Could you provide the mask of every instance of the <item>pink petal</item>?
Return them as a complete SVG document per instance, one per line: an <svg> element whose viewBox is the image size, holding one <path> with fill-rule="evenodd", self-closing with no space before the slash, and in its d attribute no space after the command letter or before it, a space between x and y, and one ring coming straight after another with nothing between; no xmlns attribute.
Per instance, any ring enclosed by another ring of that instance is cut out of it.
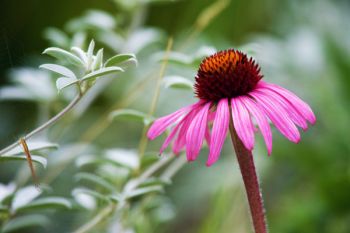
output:
<svg viewBox="0 0 350 233"><path fill-rule="evenodd" d="M275 101L270 99L267 95L260 94L259 92L254 91L250 93L249 94L253 97L254 97L258 104L260 104L265 111L268 116L282 134L291 141L296 143L300 141L300 135L297 128L291 120L286 112L282 107L275 103Z"/></svg>
<svg viewBox="0 0 350 233"><path fill-rule="evenodd" d="M225 140L229 124L229 119L230 115L229 110L228 101L227 99L223 99L221 100L220 100L217 107L216 114L213 125L211 143L210 147L210 151L207 163L207 166L210 166L217 161L220 155L221 150Z"/></svg>
<svg viewBox="0 0 350 233"><path fill-rule="evenodd" d="M255 119L259 127L264 139L267 149L269 155L271 154L272 150L272 135L270 126L264 111L261 107L250 98L245 96L241 96L243 97L240 97L247 109L252 115Z"/></svg>
<svg viewBox="0 0 350 233"><path fill-rule="evenodd" d="M154 122L148 131L147 136L150 140L152 140L159 136L161 134L166 130L166 128L180 119L182 115L191 109L195 108L197 106L197 102L196 104L191 105L180 109L173 113L163 117L159 118L155 121Z"/></svg>
<svg viewBox="0 0 350 233"><path fill-rule="evenodd" d="M208 147L210 147L211 142L211 138L209 126L206 127L205 135L205 139L207 143Z"/></svg>
<svg viewBox="0 0 350 233"><path fill-rule="evenodd" d="M159 153L162 154L164 150L168 147L169 144L175 136L183 122L183 120L173 128L168 136L165 140L161 148Z"/></svg>
<svg viewBox="0 0 350 233"><path fill-rule="evenodd" d="M316 120L316 118L312 110L308 104L303 101L298 97L294 94L288 90L279 86L275 84L266 83L261 81L260 80L259 85L259 86L268 88L272 90L282 96L292 104L300 113L307 120L312 124L315 124Z"/></svg>
<svg viewBox="0 0 350 233"><path fill-rule="evenodd" d="M278 104L285 109L290 118L293 122L304 130L306 130L308 128L306 120L304 118L296 108L288 101L282 96L281 96L275 92L267 88L261 88L261 87L256 90L257 91L263 94L265 93L267 97L268 96L275 101L276 104Z"/></svg>
<svg viewBox="0 0 350 233"><path fill-rule="evenodd" d="M181 125L180 131L179 131L177 139L174 142L172 150L173 150L174 154L179 154L180 151L185 147L186 141L186 136L189 126L191 123L194 117L197 113L199 108L194 108L190 113L189 112L183 120L183 122Z"/></svg>
<svg viewBox="0 0 350 233"><path fill-rule="evenodd" d="M186 150L187 158L190 162L191 161L195 160L199 153L202 145L207 125L207 120L209 108L211 104L210 102L204 105L198 112L194 117L190 125L186 134Z"/></svg>
<svg viewBox="0 0 350 233"><path fill-rule="evenodd" d="M233 124L238 136L248 150L252 150L254 146L254 127L251 121L250 115L243 102L238 96L237 98L235 98L231 99L231 104L232 112Z"/></svg>

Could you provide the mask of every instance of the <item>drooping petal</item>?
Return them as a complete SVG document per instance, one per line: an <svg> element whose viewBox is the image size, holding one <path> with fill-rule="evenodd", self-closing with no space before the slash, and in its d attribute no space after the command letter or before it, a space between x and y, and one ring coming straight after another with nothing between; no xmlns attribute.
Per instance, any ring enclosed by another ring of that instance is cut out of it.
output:
<svg viewBox="0 0 350 233"><path fill-rule="evenodd" d="M213 125L209 156L207 162L207 166L210 166L218 160L221 150L225 140L229 124L229 117L230 117L228 101L227 99L223 99L221 100L220 100L217 107L216 114Z"/></svg>
<svg viewBox="0 0 350 233"><path fill-rule="evenodd" d="M248 111L239 96L235 98L231 99L232 116L233 120L233 124L238 136L242 142L248 150L252 150L254 146L254 127L251 121L250 115Z"/></svg>
<svg viewBox="0 0 350 233"><path fill-rule="evenodd" d="M291 141L297 143L300 141L300 135L298 130L287 114L284 109L277 104L267 96L255 91L254 91L250 93L249 93L256 101L263 108L270 119L281 133L287 138Z"/></svg>
<svg viewBox="0 0 350 233"><path fill-rule="evenodd" d="M187 160L192 161L196 159L200 151L203 141L207 125L207 120L209 108L211 104L210 102L204 105L198 112L193 119L190 125L186 134L186 150Z"/></svg>
<svg viewBox="0 0 350 233"><path fill-rule="evenodd" d="M159 153L162 154L163 152L168 146L172 140L176 135L179 129L182 125L183 124L183 120L173 128L170 133L165 140L161 148Z"/></svg>
<svg viewBox="0 0 350 233"><path fill-rule="evenodd" d="M210 147L211 141L211 136L209 126L207 125L205 133L205 139L207 143L208 147Z"/></svg>
<svg viewBox="0 0 350 233"><path fill-rule="evenodd" d="M194 107L196 104L188 106L187 106L178 110L175 112L166 116L160 118L155 121L154 122L150 128L147 133L147 137L152 140L159 136L161 134L166 130L166 128L180 119L182 115Z"/></svg>
<svg viewBox="0 0 350 233"><path fill-rule="evenodd" d="M264 139L267 149L269 155L271 154L272 150L272 134L270 126L265 113L263 109L260 106L260 105L255 102L250 98L245 96L241 96L243 97L240 97L242 101L248 110L255 119L259 127Z"/></svg>
<svg viewBox="0 0 350 233"><path fill-rule="evenodd" d="M261 93L264 94L270 98L274 100L274 102L284 108L290 118L293 122L304 130L307 130L308 127L305 119L295 107L288 101L286 99L270 89L261 87L262 88L258 88L256 91Z"/></svg>
<svg viewBox="0 0 350 233"><path fill-rule="evenodd" d="M176 153L176 155L185 147L186 143L186 135L189 127L194 117L197 113L199 109L198 107L196 108L195 108L190 112L187 114L183 120L183 122L181 125L180 132L179 130L178 136L175 140L173 144L173 148L172 149L175 155Z"/></svg>
<svg viewBox="0 0 350 233"><path fill-rule="evenodd" d="M277 85L260 81L258 85L259 86L268 88L274 91L285 98L288 101L297 109L304 118L312 124L316 123L316 118L312 110L308 104L303 101L298 97L294 94L288 90Z"/></svg>

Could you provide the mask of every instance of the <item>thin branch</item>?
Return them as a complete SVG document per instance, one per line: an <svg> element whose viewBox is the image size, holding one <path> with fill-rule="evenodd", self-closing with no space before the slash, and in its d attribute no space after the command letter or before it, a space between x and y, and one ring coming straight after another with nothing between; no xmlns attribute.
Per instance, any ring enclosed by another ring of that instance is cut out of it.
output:
<svg viewBox="0 0 350 233"><path fill-rule="evenodd" d="M63 109L63 110L53 117L48 121L42 125L35 129L31 132L23 137L21 137L25 140L27 140L35 135L39 133L53 124L61 118L77 104L82 97L83 95L80 93ZM19 141L17 141L12 144L8 146L0 151L0 156L2 156L6 153L18 146L20 145Z"/></svg>

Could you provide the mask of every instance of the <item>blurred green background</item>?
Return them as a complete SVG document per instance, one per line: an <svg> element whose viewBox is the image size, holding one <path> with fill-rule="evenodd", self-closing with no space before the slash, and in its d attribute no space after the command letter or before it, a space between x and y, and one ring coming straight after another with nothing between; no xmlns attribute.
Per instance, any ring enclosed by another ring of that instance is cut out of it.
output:
<svg viewBox="0 0 350 233"><path fill-rule="evenodd" d="M154 58L165 49L169 35L174 38L173 50L191 56L204 48L220 50L233 47L241 49L254 57L261 66L266 81L276 83L290 89L311 105L318 119L317 123L306 132L302 132L302 141L297 145L290 142L273 129L273 154L268 157L261 138L257 134L257 144L254 152L261 181L270 233L294 233L298 232L319 233L350 233L350 100L350 1L312 0L305 1L251 0L189 0L177 1L99 0L50 1L40 0L1 0L0 7L0 84L2 88L13 85L12 77L19 75L19 71L36 72L37 66L49 59L42 52L47 46L71 46L64 42L58 45L46 28L54 27L66 32L69 37L80 30L86 30L89 40L93 38L111 54L118 52L132 52L137 54L139 66L131 69L109 85L102 87L103 91L97 91L91 102L87 101L88 109L82 105L50 130L46 136L52 141L66 146L78 142L90 144L98 149L115 148L137 149L142 133L142 124L118 120L114 121L92 141L84 134L112 106L134 96L127 107L148 112L156 81L152 77L158 77L161 63ZM151 221L143 216L148 212L131 212L127 214L134 232L191 232L206 233L251 232L247 203L238 167L228 139L219 162L209 169L205 165L207 149L203 149L199 160L185 165L175 176L162 197L166 199L167 210L161 213L161 220ZM0 147L6 146L64 107L70 95L55 94L29 99L0 97ZM58 169L57 161L63 152L58 151L48 155L48 168L39 172L43 183L50 182L55 194L69 197L76 184L71 178L78 170L74 162L66 164L63 169ZM70 232L93 217L80 211L58 211L52 214L53 221L45 228L29 228L23 232ZM162 116L195 101L192 91L162 88L155 116ZM115 19L116 24L103 29L83 28L84 24L66 25L71 19L83 18L89 10L105 11ZM22 185L30 183L18 174L26 170L25 161L0 163L0 183L7 184L12 181ZM169 63L165 75L179 75L193 81L197 66ZM163 138L150 143L146 151L157 151ZM134 90L132 86L145 79L151 79L142 90ZM132 37L135 33L148 29L147 33ZM80 151L67 160L75 161ZM39 95L44 89L36 89L35 94ZM142 201L133 204L142 206ZM35 77L36 73L25 73ZM97 229L91 232L105 232ZM54 79L47 75L46 79Z"/></svg>

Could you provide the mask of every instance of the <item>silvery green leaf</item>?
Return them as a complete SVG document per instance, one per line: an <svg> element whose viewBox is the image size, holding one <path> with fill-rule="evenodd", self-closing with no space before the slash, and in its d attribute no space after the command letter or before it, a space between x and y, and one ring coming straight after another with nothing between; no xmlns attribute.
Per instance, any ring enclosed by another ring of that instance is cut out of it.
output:
<svg viewBox="0 0 350 233"><path fill-rule="evenodd" d="M59 48L53 47L49 47L51 48L47 48L43 53L54 57L60 60L66 61L74 65L79 66L84 66L84 65L83 61L73 54L65 50Z"/></svg>
<svg viewBox="0 0 350 233"><path fill-rule="evenodd" d="M119 119L131 121L137 121L142 122L146 125L148 125L155 119L142 112L136 110L130 109L119 109L121 110L116 110L110 113L109 118L112 119L118 118Z"/></svg>
<svg viewBox="0 0 350 233"><path fill-rule="evenodd" d="M56 149L58 148L58 144L53 143L44 141L28 141L27 143L28 149L29 147L30 152L36 152L42 150L52 149ZM7 156L14 155L23 154L23 148L20 146L18 146L11 150L6 153Z"/></svg>
<svg viewBox="0 0 350 233"><path fill-rule="evenodd" d="M90 68L93 60L93 54L95 46L95 44L94 40L91 40L91 41L88 48L87 55L87 64L88 68Z"/></svg>
<svg viewBox="0 0 350 233"><path fill-rule="evenodd" d="M78 181L89 181L89 182L104 188L109 191L112 192L116 189L113 184L106 180L101 177L91 173L82 172L75 174L75 179Z"/></svg>
<svg viewBox="0 0 350 233"><path fill-rule="evenodd" d="M149 186L141 188L135 189L137 190L132 190L132 191L126 194L127 198L131 198L146 194L153 192L161 192L163 191L163 187L160 185L156 185L152 186Z"/></svg>
<svg viewBox="0 0 350 233"><path fill-rule="evenodd" d="M51 28L53 27L46 29L44 32L44 37L49 40L50 40L52 44L56 45L54 46L64 47L68 47L69 45L69 40L70 40L66 33L56 28Z"/></svg>
<svg viewBox="0 0 350 233"><path fill-rule="evenodd" d="M87 39L87 37L86 32L80 31L76 32L75 32L71 40L71 45L77 47L83 47Z"/></svg>
<svg viewBox="0 0 350 233"><path fill-rule="evenodd" d="M109 67L105 68L102 68L98 70L92 72L84 76L81 80L85 80L84 81L88 80L102 76L113 73L121 72L125 72L124 71L122 68L118 67Z"/></svg>
<svg viewBox="0 0 350 233"><path fill-rule="evenodd" d="M70 209L72 208L72 204L68 199L60 197L42 197L44 198L40 198L33 201L16 209L16 213L32 210L45 209Z"/></svg>
<svg viewBox="0 0 350 233"><path fill-rule="evenodd" d="M164 78L163 82L165 87L168 88L184 89L193 90L193 82L183 77L179 76L168 76Z"/></svg>
<svg viewBox="0 0 350 233"><path fill-rule="evenodd" d="M24 230L20 232L25 232L29 227L39 226L44 227L48 225L49 223L49 219L47 216L36 214L30 214L32 215L19 216L10 220L2 227L1 232L5 233L14 232L19 232L21 231L19 230Z"/></svg>
<svg viewBox="0 0 350 233"><path fill-rule="evenodd" d="M85 188L81 188L79 187L80 188L76 188L72 191L72 195L74 198L79 204L87 209L95 209L97 204L96 202L96 198L98 200L107 202L111 200L105 195L90 189Z"/></svg>
<svg viewBox="0 0 350 233"><path fill-rule="evenodd" d="M103 57L103 49L100 49L97 53L95 57L94 58L93 65L92 63L92 68L93 70L97 70L101 68L102 67Z"/></svg>
<svg viewBox="0 0 350 233"><path fill-rule="evenodd" d="M11 161L17 161L21 160L22 161L26 161L27 159L28 158L24 155L15 155L7 156L9 155L4 155L0 157L0 162ZM33 155L31 155L31 157L32 161L41 165L42 165L45 169L47 165L47 159L41 156Z"/></svg>
<svg viewBox="0 0 350 233"><path fill-rule="evenodd" d="M100 42L107 46L114 51L120 51L125 42L124 43L124 38L117 33L113 31L103 31L99 32L96 32L95 38Z"/></svg>
<svg viewBox="0 0 350 233"><path fill-rule="evenodd" d="M46 69L62 75L69 78L73 79L77 79L74 73L69 69L63 66L54 64L42 64L44 65L40 65L39 68Z"/></svg>
<svg viewBox="0 0 350 233"><path fill-rule="evenodd" d="M37 197L42 193L42 190L40 190L37 188L33 186L27 186L18 190L15 194L12 204L11 208L14 210L26 205L36 198Z"/></svg>
<svg viewBox="0 0 350 233"><path fill-rule="evenodd" d="M119 54L110 58L106 61L104 65L105 67L109 67L118 65L122 63L135 63L133 64L137 65L137 61L135 55L133 54Z"/></svg>
<svg viewBox="0 0 350 233"><path fill-rule="evenodd" d="M179 52L170 52L168 56L166 58L165 56L165 52L163 52L155 55L156 60L160 61L164 61L165 58L169 63L173 64L186 65L191 65L193 61L193 57L187 55Z"/></svg>
<svg viewBox="0 0 350 233"><path fill-rule="evenodd" d="M22 100L38 100L29 90L24 87L18 86L7 86L9 87L4 87L0 89L0 99L3 100L17 100L15 99Z"/></svg>
<svg viewBox="0 0 350 233"><path fill-rule="evenodd" d="M87 55L81 48L77 47L72 47L71 50L74 54L80 58L86 65L88 61Z"/></svg>
<svg viewBox="0 0 350 233"><path fill-rule="evenodd" d="M148 46L153 43L160 41L164 38L164 35L160 30L152 28L142 28L133 32L124 45L124 47L125 51L129 51L136 54L140 52L140 51ZM132 2L130 1L124 1L127 2Z"/></svg>
<svg viewBox="0 0 350 233"><path fill-rule="evenodd" d="M13 196L15 189L16 191L16 185L12 182L10 183L6 184L8 185L2 184L0 182L0 203L5 204L7 198L8 199L12 194Z"/></svg>
<svg viewBox="0 0 350 233"><path fill-rule="evenodd" d="M61 90L65 88L75 84L79 82L79 80L75 79L68 78L64 77L61 77L56 80L56 86L58 90Z"/></svg>
<svg viewBox="0 0 350 233"><path fill-rule="evenodd" d="M138 155L135 151L131 150L119 149L111 149L106 151L104 157L122 166L133 170L138 168L140 163Z"/></svg>

